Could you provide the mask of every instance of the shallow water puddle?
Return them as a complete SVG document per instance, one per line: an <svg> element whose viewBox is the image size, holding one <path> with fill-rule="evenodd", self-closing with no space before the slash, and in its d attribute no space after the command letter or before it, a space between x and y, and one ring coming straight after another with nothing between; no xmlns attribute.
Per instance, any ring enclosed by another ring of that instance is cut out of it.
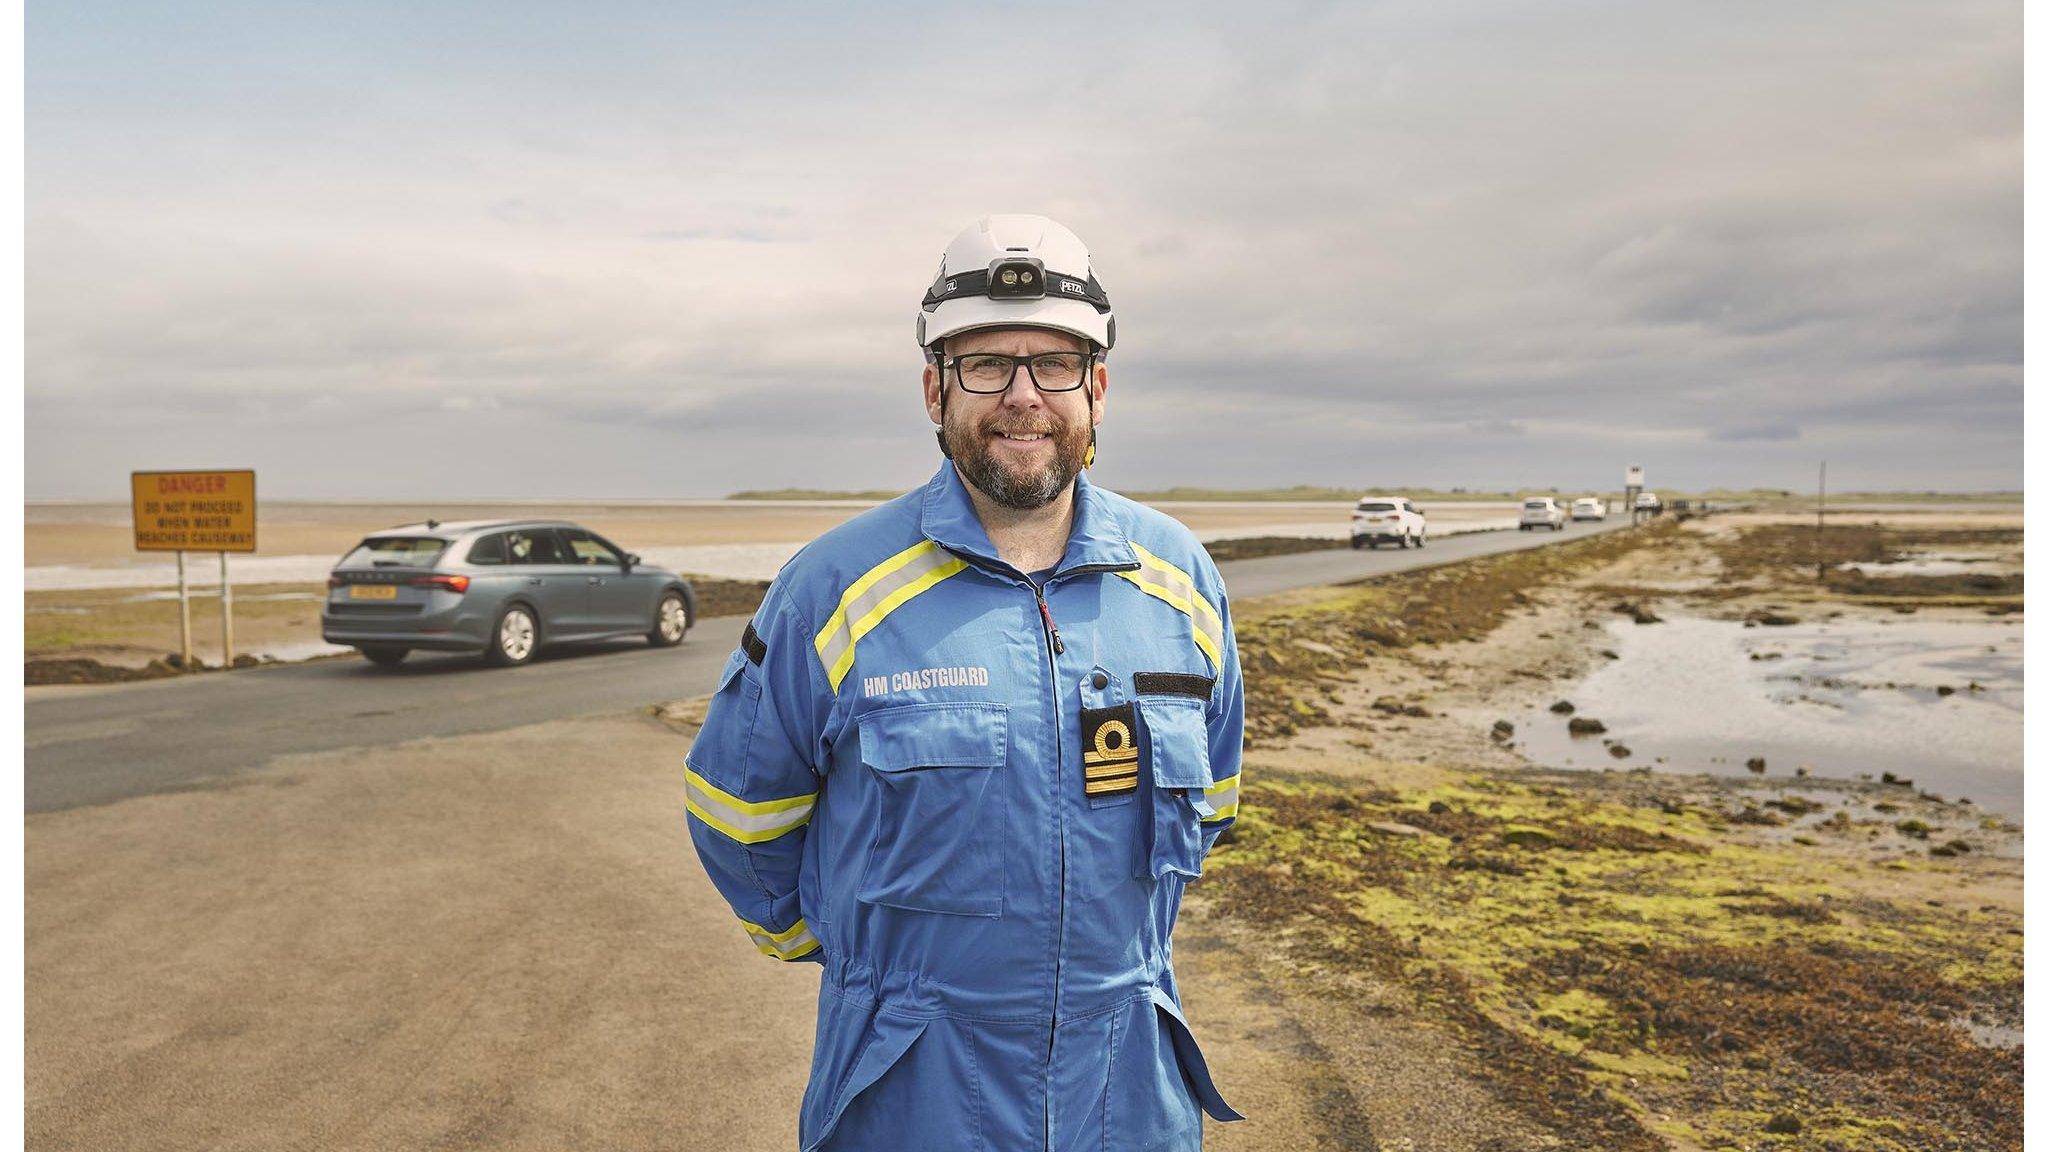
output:
<svg viewBox="0 0 2048 1152"><path fill-rule="evenodd" d="M1746 761L1761 756L1771 776L1785 776L1804 766L1813 776L1848 778L1892 773L1950 799L1968 797L1983 808L2016 818L2021 815L2022 625L2018 620L1840 619L1776 627L1746 627L1740 622L1678 616L1650 626L1621 621L1608 627L1617 656L1582 681L1559 688L1555 698L1572 701L1578 717L1598 719L1608 731L1595 736L1570 736L1566 716L1538 708L1516 718L1516 738L1530 758L1544 765L1585 769L1645 767L1661 771L1747 775ZM1627 748L1628 756L1613 756L1611 745Z"/></svg>

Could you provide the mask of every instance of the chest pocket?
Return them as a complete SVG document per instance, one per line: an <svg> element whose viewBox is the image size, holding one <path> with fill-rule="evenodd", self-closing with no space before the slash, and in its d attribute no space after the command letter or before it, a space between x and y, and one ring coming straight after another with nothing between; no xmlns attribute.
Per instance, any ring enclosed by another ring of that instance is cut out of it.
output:
<svg viewBox="0 0 2048 1152"><path fill-rule="evenodd" d="M864 902L917 911L994 917L1000 915L1004 877L1000 772L1007 761L1007 706L999 703L949 702L897 706L868 713L860 722L860 755L876 788L874 837L856 896Z"/></svg>
<svg viewBox="0 0 2048 1152"><path fill-rule="evenodd" d="M1205 701L1186 695L1141 694L1138 703L1147 737L1151 824L1150 850L1143 878L1155 880L1171 871L1191 878L1200 875L1202 858L1201 820L1214 813L1205 794L1212 783Z"/></svg>

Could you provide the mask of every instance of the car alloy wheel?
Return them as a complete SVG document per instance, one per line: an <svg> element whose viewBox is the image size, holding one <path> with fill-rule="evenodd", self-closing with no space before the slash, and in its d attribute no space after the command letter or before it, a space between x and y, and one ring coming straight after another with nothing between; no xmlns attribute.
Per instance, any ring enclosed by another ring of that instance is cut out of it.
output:
<svg viewBox="0 0 2048 1152"><path fill-rule="evenodd" d="M501 663L514 664L524 663L532 657L537 641L537 627L531 613L523 607L515 606L506 610L500 619L496 637L497 655Z"/></svg>
<svg viewBox="0 0 2048 1152"><path fill-rule="evenodd" d="M649 641L656 646L674 646L682 641L689 625L686 602L680 592L672 591L664 594L659 604L655 626L648 636Z"/></svg>

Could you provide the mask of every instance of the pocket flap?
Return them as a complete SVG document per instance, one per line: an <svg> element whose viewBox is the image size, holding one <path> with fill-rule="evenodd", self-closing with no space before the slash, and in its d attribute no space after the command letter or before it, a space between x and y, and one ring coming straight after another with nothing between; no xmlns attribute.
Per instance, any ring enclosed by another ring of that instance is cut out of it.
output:
<svg viewBox="0 0 2048 1152"><path fill-rule="evenodd" d="M1204 1058L1179 1008L1162 988L1154 987L1150 997L1168 1028L1177 1059L1198 1103L1207 1114L1218 1121L1237 1121L1245 1118L1221 1098L1215 1087Z"/></svg>
<svg viewBox="0 0 2048 1152"><path fill-rule="evenodd" d="M849 1104L863 1092L870 1088L900 1060L927 1027L928 1020L894 1016L886 1011L877 1015L872 1026L873 1032L870 1042L864 1047L837 1096L831 1111L815 1136L804 1145L804 1152L810 1152L829 1138Z"/></svg>
<svg viewBox="0 0 2048 1152"><path fill-rule="evenodd" d="M899 772L928 767L996 768L1005 765L1007 753L1007 706L1000 703L976 702L943 702L895 706L870 712L860 720L860 743L863 763L880 772Z"/></svg>
<svg viewBox="0 0 2048 1152"><path fill-rule="evenodd" d="M1183 696L1142 696L1139 701L1151 745L1151 772L1154 785L1159 788L1206 790L1211 784L1206 708L1202 701Z"/></svg>

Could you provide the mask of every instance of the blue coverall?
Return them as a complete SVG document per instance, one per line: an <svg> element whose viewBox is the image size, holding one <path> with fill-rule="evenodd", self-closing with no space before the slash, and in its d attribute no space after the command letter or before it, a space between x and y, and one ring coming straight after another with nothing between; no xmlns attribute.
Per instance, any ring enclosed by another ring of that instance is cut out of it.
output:
<svg viewBox="0 0 2048 1152"><path fill-rule="evenodd" d="M1178 521L1077 478L1073 529L1061 563L1038 583L998 557L950 460L928 484L825 533L783 567L726 667L686 766L688 825L705 868L764 954L823 964L812 1071L799 1116L801 1148L868 1152L1200 1149L1202 1112L1222 1121L1242 1118L1219 1096L1178 1004L1169 940L1184 888L1237 810L1243 731L1243 687L1223 583L1207 553Z"/></svg>

